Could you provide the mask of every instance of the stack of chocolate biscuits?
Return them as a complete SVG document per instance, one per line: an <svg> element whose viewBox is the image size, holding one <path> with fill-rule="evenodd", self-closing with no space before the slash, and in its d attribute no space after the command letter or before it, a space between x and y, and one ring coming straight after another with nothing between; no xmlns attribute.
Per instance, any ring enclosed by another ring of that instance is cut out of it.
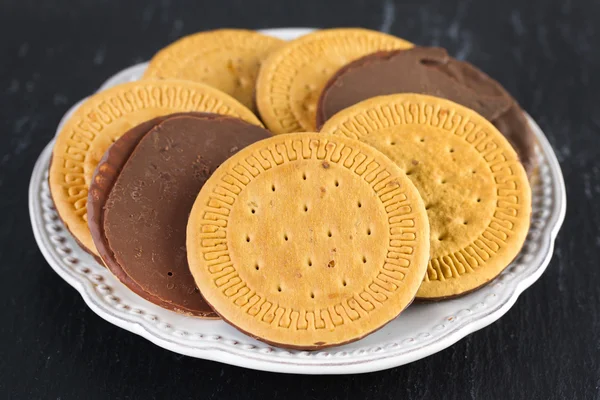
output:
<svg viewBox="0 0 600 400"><path fill-rule="evenodd" d="M334 29L317 31L288 43L253 31L226 29L190 35L157 52L142 80L113 87L87 98L58 134L49 171L50 188L59 215L82 248L92 254L134 293L168 310L203 318L220 318L259 340L286 347L310 350L354 341L384 326L415 300L441 300L467 294L496 278L520 252L529 228L532 197L527 175L535 172L534 139L522 109L500 84L469 63L455 60L442 48L417 47L401 38L363 29Z"/></svg>

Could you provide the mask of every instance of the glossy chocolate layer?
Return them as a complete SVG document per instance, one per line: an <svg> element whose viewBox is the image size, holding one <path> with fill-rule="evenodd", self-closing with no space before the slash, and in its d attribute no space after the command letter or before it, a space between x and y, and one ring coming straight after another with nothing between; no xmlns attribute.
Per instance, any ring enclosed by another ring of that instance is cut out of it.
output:
<svg viewBox="0 0 600 400"><path fill-rule="evenodd" d="M218 317L199 293L188 267L185 240L188 215L199 191L213 171L230 156L247 145L270 136L267 130L238 119L214 114L184 113L153 119L130 130L111 146L100 163L95 173L88 200L88 223L96 246L107 267L126 285L137 294L160 306L183 313L206 317Z"/></svg>

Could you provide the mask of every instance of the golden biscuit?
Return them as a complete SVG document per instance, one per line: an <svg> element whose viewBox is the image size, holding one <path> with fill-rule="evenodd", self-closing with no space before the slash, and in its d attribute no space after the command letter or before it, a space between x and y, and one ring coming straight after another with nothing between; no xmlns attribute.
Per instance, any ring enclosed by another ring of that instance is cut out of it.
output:
<svg viewBox="0 0 600 400"><path fill-rule="evenodd" d="M440 299L464 294L485 284L497 276L519 253L529 229L531 210L531 192L525 171L511 145L491 123L473 111L450 101L426 95L401 94L371 98L341 111L325 123L321 132L358 139L375 147L394 160L416 185L427 207L431 230L431 256L426 277L416 298L429 299Z"/></svg>
<svg viewBox="0 0 600 400"><path fill-rule="evenodd" d="M249 30L232 29L221 29L213 31L202 32L187 36L180 39L159 51L152 59L145 73L143 78L172 78L189 80L205 83L229 94L250 109L254 109L254 93L255 83L261 62L275 49L281 46L285 41Z"/></svg>
<svg viewBox="0 0 600 400"><path fill-rule="evenodd" d="M146 80L119 85L91 96L81 105L67 122L57 136L49 171L49 185L57 211L68 229L84 249L96 256L98 255L87 225L87 202L88 190L95 168L109 146L128 130L147 120L177 112L196 111L210 112L238 117L256 125L262 126L252 112L230 96L204 84L189 81L171 80Z"/></svg>
<svg viewBox="0 0 600 400"><path fill-rule="evenodd" d="M429 228L424 204L415 187L395 163L372 147L355 140L312 133L297 133L277 136L250 145L224 162L204 185L191 211L187 229L188 264L202 295L218 314L244 332L266 342L293 348L313 349L336 345L359 339L389 322L410 304L424 276L429 254Z"/></svg>
<svg viewBox="0 0 600 400"><path fill-rule="evenodd" d="M379 32L354 28L334 29L317 31L290 42L276 50L264 61L258 76L256 90L256 103L262 119L267 127L276 134L299 131L310 131L315 129L316 106L321 92L328 80L341 67L351 61L376 51L409 48L414 46L405 40Z"/></svg>

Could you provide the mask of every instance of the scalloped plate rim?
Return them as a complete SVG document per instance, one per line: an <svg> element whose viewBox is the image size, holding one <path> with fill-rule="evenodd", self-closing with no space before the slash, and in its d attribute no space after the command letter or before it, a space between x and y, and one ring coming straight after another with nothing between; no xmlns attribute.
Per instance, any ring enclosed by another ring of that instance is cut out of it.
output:
<svg viewBox="0 0 600 400"><path fill-rule="evenodd" d="M304 356L299 352L288 352L294 356L293 362L283 358L274 347L261 344L262 348L236 349L234 345L219 342L222 338L218 337L209 345L210 340L194 347L159 336L146 323L118 315L103 302L98 300L100 296L91 282L72 272L50 249L53 245L42 227L45 219L41 214L40 186L43 182L52 146L53 140L47 145L36 162L29 187L29 210L35 239L44 257L57 274L78 291L88 306L102 318L113 324L143 337L161 347L181 354L243 367L274 372L312 374L341 374L373 372L409 363L438 352L452 345L470 333L489 325L503 316L514 304L521 293L539 279L547 267L552 256L556 237L565 217L566 207L566 192L560 166L550 145L539 126L528 116L529 121L535 131L552 179L555 191L549 217L537 241L539 245L537 256L544 252L543 258L538 261L538 267L511 287L512 293L502 302L487 310L486 314L463 318L462 322L446 332L442 339L426 341L421 345L404 352L379 350L342 358L335 361L327 357L328 352L317 352ZM282 28L262 31L286 39L310 32L312 28ZM147 63L140 63L123 70L109 78L100 88L106 88L132 71L142 70ZM61 121L60 127L68 115L79 105L81 100L67 112ZM321 354L325 354L322 359L316 357Z"/></svg>

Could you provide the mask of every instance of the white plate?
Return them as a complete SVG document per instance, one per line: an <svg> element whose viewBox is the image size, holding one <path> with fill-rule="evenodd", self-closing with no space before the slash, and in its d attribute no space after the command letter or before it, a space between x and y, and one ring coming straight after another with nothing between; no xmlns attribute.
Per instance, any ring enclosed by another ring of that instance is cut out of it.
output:
<svg viewBox="0 0 600 400"><path fill-rule="evenodd" d="M540 175L532 181L533 197L533 209L531 229L524 247L517 259L492 283L477 291L462 298L437 303L412 305L399 317L375 333L357 342L321 351L290 351L270 346L252 339L221 321L208 321L180 315L161 308L139 297L130 291L79 247L58 218L48 189L47 172L53 142L49 143L38 159L32 175L29 191L29 210L34 233L39 247L49 264L62 278L79 291L88 306L101 317L122 328L140 335L161 347L185 355L261 370L290 373L315 374L343 374L369 372L399 366L425 357L448 347L467 335L496 321L513 306L520 294L540 277L548 264L553 252L554 241L564 218L566 206L565 189L562 174L554 153L543 133L534 121L528 118L538 142L537 155ZM147 64L140 64L124 70L109 79L102 88L139 78ZM301 35L311 30L290 28L267 30L268 34L287 39Z"/></svg>

